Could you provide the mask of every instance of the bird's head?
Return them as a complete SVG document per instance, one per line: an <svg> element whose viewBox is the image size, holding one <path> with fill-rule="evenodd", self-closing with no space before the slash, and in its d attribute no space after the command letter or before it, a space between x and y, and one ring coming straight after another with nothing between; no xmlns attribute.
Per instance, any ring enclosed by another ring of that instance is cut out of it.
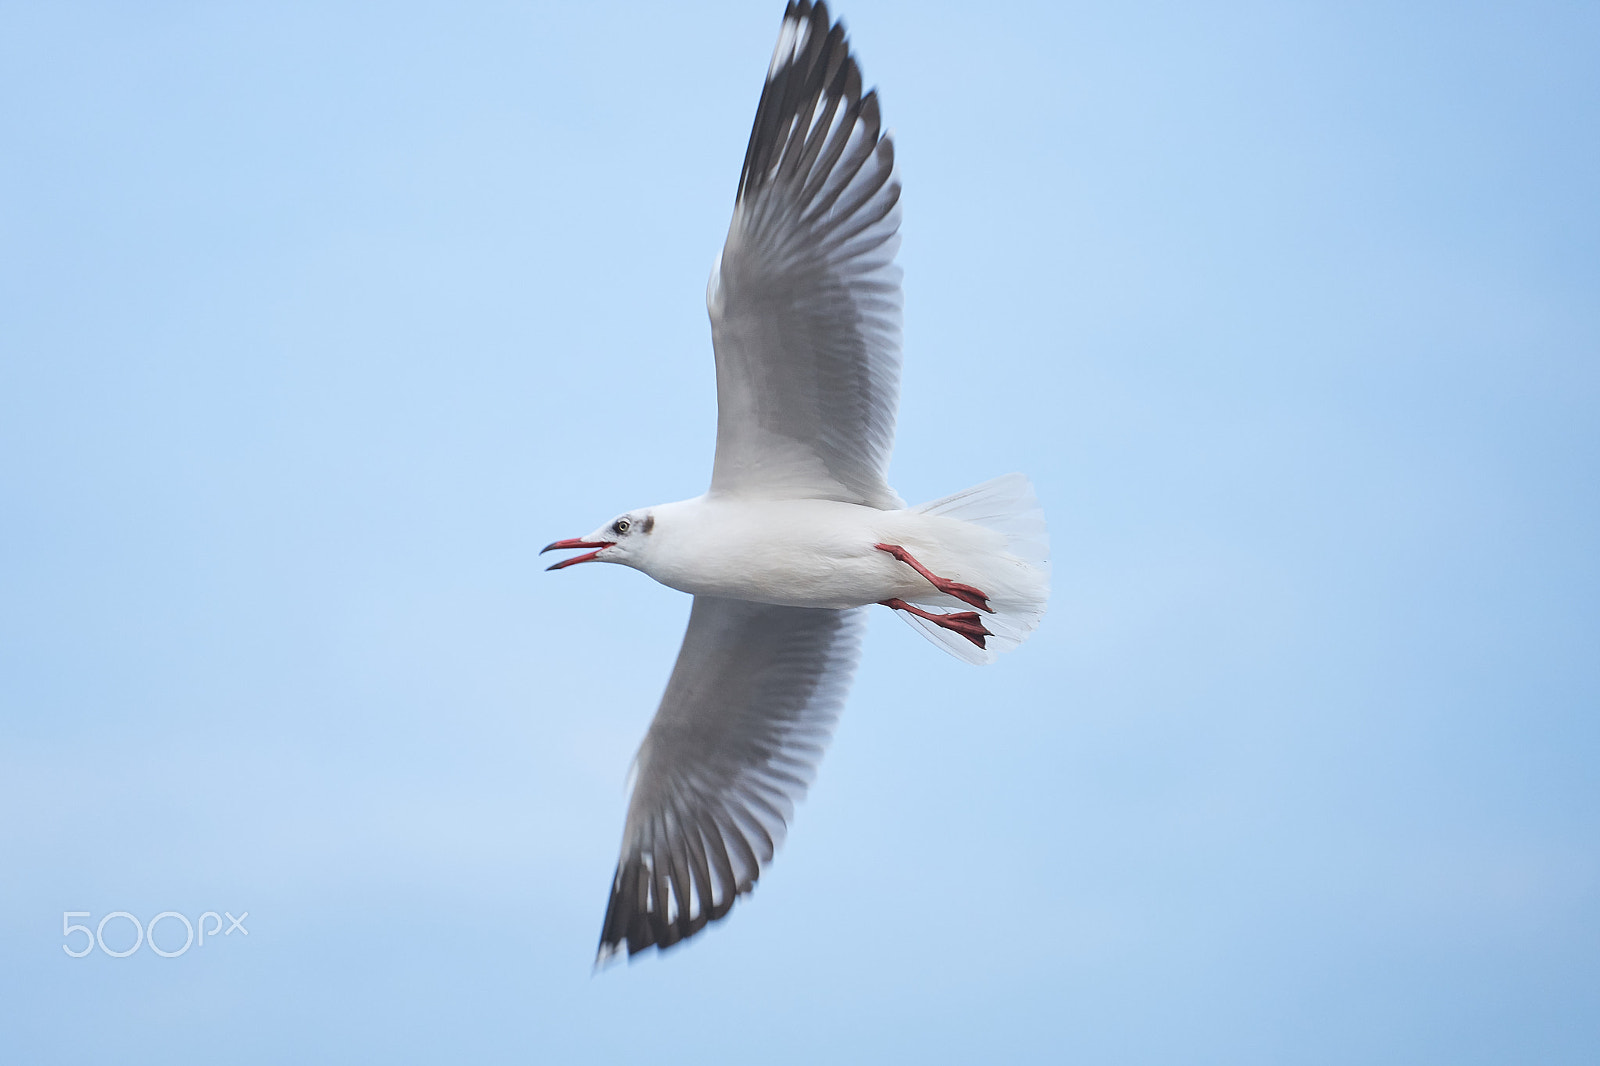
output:
<svg viewBox="0 0 1600 1066"><path fill-rule="evenodd" d="M651 510L624 513L585 537L554 541L542 549L540 554L553 550L572 549L593 549L583 554L565 559L549 566L547 570L557 570L582 562L598 561L636 565L643 554L655 527L655 516Z"/></svg>

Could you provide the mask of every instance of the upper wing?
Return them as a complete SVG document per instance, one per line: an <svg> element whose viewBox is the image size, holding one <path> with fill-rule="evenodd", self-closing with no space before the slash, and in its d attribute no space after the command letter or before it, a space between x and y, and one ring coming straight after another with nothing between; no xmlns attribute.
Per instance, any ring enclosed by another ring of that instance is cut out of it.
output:
<svg viewBox="0 0 1600 1066"><path fill-rule="evenodd" d="M630 955L651 946L668 947L728 913L737 896L749 891L782 839L795 802L803 796L837 719L859 656L864 608L841 611L773 606L698 595L694 603L683 646L659 708L637 755L637 775L597 957L597 966L626 947Z"/></svg>
<svg viewBox="0 0 1600 1066"><path fill-rule="evenodd" d="M903 505L884 479L893 440L900 377L901 307L900 270L893 262L899 241L899 189L890 137L882 134L876 92L861 95L861 76L840 24L830 27L826 4L801 0L788 6L749 142L730 231L707 290L717 368L719 419L711 491L777 498L824 498L888 508Z"/></svg>

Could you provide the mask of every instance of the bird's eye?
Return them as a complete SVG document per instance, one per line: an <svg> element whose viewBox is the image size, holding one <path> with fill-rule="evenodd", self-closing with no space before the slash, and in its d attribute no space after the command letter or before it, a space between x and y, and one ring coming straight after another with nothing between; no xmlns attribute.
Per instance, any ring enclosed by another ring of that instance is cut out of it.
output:
<svg viewBox="0 0 1600 1066"><path fill-rule="evenodd" d="M614 523L613 528L614 532L619 535L626 534L632 525L629 520L625 519L619 519Z"/></svg>

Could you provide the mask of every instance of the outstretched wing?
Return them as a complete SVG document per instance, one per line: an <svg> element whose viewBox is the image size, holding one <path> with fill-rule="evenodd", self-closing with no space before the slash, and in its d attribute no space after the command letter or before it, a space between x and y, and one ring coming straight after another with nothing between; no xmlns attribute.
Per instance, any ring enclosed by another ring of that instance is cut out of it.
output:
<svg viewBox="0 0 1600 1066"><path fill-rule="evenodd" d="M890 138L882 133L876 92L861 95L861 76L841 25L830 26L826 5L801 0L788 6L749 142L730 231L707 290L717 368L719 419L711 492L770 498L822 498L889 508L903 505L885 481L893 441L901 361L901 286L897 265L900 189Z"/></svg>
<svg viewBox="0 0 1600 1066"><path fill-rule="evenodd" d="M637 773L597 957L598 966L626 948L630 955L652 946L667 948L728 913L737 897L749 891L783 837L795 803L802 798L833 729L858 661L865 609L841 611L785 607L701 596L695 598L683 645L660 706L638 753Z"/></svg>

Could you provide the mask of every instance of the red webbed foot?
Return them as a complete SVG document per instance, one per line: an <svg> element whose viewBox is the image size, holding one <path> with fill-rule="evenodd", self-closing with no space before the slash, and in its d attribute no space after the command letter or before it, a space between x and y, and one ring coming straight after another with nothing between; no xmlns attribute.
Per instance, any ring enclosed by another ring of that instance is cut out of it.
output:
<svg viewBox="0 0 1600 1066"><path fill-rule="evenodd" d="M938 590L988 613L994 613L988 602L988 596L980 590L972 586L935 575L920 563L903 546L880 543L873 546L877 549L886 552L898 560L910 566Z"/></svg>
<svg viewBox="0 0 1600 1066"><path fill-rule="evenodd" d="M926 611L897 598L881 601L880 604L896 610L902 610L931 622L940 627L959 634L980 648L986 648L985 638L991 634L982 623L980 616L975 612L950 612L942 613Z"/></svg>

